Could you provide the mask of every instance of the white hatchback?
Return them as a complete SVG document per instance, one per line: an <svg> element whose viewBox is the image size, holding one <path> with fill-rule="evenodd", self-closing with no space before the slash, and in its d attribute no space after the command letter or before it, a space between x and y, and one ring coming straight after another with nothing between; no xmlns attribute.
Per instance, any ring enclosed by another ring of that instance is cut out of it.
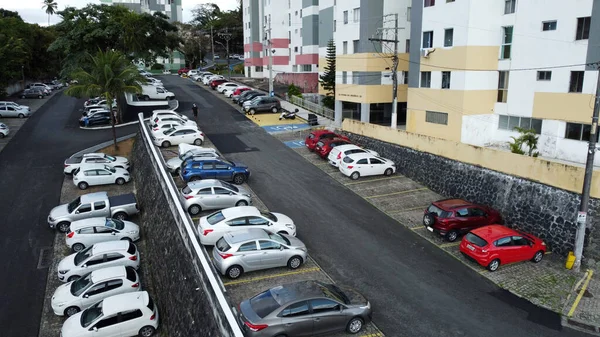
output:
<svg viewBox="0 0 600 337"><path fill-rule="evenodd" d="M57 268L58 279L63 282L69 282L80 278L81 276L98 269L120 265L133 267L136 271L139 267L139 253L137 247L132 243L128 241L115 241L111 242L104 242L93 245L79 252L67 256L60 261Z"/></svg>
<svg viewBox="0 0 600 337"><path fill-rule="evenodd" d="M371 150L365 149L353 144L348 144L346 145L341 145L333 147L328 156L328 160L329 164L335 167L338 167L340 162L348 155L356 153L367 153L371 154L375 156L380 156L377 152Z"/></svg>
<svg viewBox="0 0 600 337"><path fill-rule="evenodd" d="M231 82L227 82L217 86L217 90L219 93L223 93L226 89L230 89L239 87L239 85L235 83Z"/></svg>
<svg viewBox="0 0 600 337"><path fill-rule="evenodd" d="M286 235L296 236L296 227L292 219L287 216L280 213L276 213L259 211L255 206L239 206L225 209L200 218L197 229L200 241L203 245L213 245L227 232L239 229L250 228L260 228Z"/></svg>
<svg viewBox="0 0 600 337"><path fill-rule="evenodd" d="M122 240L137 241L140 237L140 230L138 225L132 222L110 218L96 217L71 222L70 231L66 236L66 245L76 253L94 244L102 242Z"/></svg>
<svg viewBox="0 0 600 337"><path fill-rule="evenodd" d="M157 146L161 146L166 148L174 145L178 145L183 143L188 144L193 144L197 146L201 146L204 141L204 134L199 130L195 127L191 126L181 126L179 127L172 128L161 133L160 132L152 135L153 143Z"/></svg>
<svg viewBox="0 0 600 337"><path fill-rule="evenodd" d="M355 180L362 176L382 175L389 176L396 172L396 167L394 162L388 159L373 155L369 153L357 153L346 156L340 163L339 168L340 172L354 180Z"/></svg>
<svg viewBox="0 0 600 337"><path fill-rule="evenodd" d="M9 135L10 131L9 127L5 124L4 123L0 123L0 139L5 137Z"/></svg>
<svg viewBox="0 0 600 337"><path fill-rule="evenodd" d="M149 337L154 335L159 325L159 316L158 311L154 302L146 291L121 294L109 297L101 301L96 303L87 309L68 318L64 323L61 330L61 337L109 337L136 336Z"/></svg>
<svg viewBox="0 0 600 337"><path fill-rule="evenodd" d="M116 168L103 164L85 164L80 167L73 176L73 181L74 185L79 187L79 189L84 190L91 186L98 185L113 184L122 185L130 181L131 177L128 171L122 168Z"/></svg>
<svg viewBox="0 0 600 337"><path fill-rule="evenodd" d="M54 293L51 299L51 305L55 314L59 316L71 316L97 302L107 297L123 293L133 292L141 290L139 276L133 267L115 266L94 271L83 276L79 279L59 286Z"/></svg>
<svg viewBox="0 0 600 337"><path fill-rule="evenodd" d="M152 115L150 119L152 122L156 122L156 118L158 117L165 116L174 116L184 120L188 120L188 117L180 113L173 110L154 110Z"/></svg>

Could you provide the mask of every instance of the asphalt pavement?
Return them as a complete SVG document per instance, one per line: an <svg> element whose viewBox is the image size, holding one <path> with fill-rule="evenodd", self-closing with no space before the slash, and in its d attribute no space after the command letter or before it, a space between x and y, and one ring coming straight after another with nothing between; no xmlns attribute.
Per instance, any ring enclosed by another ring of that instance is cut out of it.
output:
<svg viewBox="0 0 600 337"><path fill-rule="evenodd" d="M58 205L63 178L63 163L65 158L78 151L112 139L111 130L88 131L79 129L78 122L83 101L57 93L32 115L0 153L0 214L2 218L0 229L0 268L0 336L5 337L37 337L48 271L47 264L51 261L51 257L54 234L49 228L46 221L50 209ZM118 136L126 135L137 131L137 125L117 129Z"/></svg>
<svg viewBox="0 0 600 337"><path fill-rule="evenodd" d="M180 103L179 111L190 112L192 102L199 105L199 125L219 150L229 159L247 164L252 174L248 183L271 211L284 213L294 219L298 228L298 237L305 242L313 259L339 283L357 288L370 299L374 308L374 321L386 336L471 336L475 337L484 336L585 336L585 334L561 328L559 315L537 307L503 290L386 215L330 177L218 98L188 80L173 76L163 76L162 80L169 89L175 93Z"/></svg>

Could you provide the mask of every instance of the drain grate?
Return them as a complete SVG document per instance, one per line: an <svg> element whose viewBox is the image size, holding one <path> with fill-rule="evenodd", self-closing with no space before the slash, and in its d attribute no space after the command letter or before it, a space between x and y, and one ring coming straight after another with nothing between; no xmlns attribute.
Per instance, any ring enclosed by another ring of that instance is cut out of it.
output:
<svg viewBox="0 0 600 337"><path fill-rule="evenodd" d="M40 251L39 259L37 269L45 269L49 267L52 261L52 247L45 247L47 248L42 248Z"/></svg>

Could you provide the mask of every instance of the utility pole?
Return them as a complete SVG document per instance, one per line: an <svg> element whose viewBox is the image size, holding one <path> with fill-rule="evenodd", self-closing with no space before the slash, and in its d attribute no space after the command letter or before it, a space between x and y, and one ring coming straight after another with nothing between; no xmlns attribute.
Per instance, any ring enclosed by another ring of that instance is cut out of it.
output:
<svg viewBox="0 0 600 337"><path fill-rule="evenodd" d="M577 218L577 227L574 252L576 258L573 267L576 272L580 271L586 229L588 206L590 195L590 191L592 180L596 147L598 136L597 132L600 109L600 69L599 70L595 98L595 102L593 111L592 124L590 131L588 151L586 163L581 201ZM595 65L600 68L600 63Z"/></svg>
<svg viewBox="0 0 600 337"><path fill-rule="evenodd" d="M273 63L272 54L273 54L272 50L271 35L271 22L269 19L268 24L268 30L267 28L265 32L265 36L266 52L268 53L269 63L268 65L269 69L269 95L272 96L274 91L273 84L273 70L272 72Z"/></svg>
<svg viewBox="0 0 600 337"><path fill-rule="evenodd" d="M226 40L226 52L228 71L228 80L231 80L231 70L229 54L229 42L232 37L232 34L228 32L228 28L226 28L226 32L224 33L219 33L218 35L224 39Z"/></svg>
<svg viewBox="0 0 600 337"><path fill-rule="evenodd" d="M214 39L213 31L213 27L211 24L211 40L212 52L212 56L213 66L216 67L215 60L215 56Z"/></svg>

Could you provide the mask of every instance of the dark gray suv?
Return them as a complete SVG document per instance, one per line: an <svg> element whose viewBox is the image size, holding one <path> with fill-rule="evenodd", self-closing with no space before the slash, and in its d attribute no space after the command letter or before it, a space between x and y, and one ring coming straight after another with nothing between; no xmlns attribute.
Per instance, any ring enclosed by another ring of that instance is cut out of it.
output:
<svg viewBox="0 0 600 337"><path fill-rule="evenodd" d="M252 115L256 113L263 112L269 112L276 113L280 112L281 108L281 104L279 99L272 97L260 96L250 101L244 102L243 107L245 113Z"/></svg>

